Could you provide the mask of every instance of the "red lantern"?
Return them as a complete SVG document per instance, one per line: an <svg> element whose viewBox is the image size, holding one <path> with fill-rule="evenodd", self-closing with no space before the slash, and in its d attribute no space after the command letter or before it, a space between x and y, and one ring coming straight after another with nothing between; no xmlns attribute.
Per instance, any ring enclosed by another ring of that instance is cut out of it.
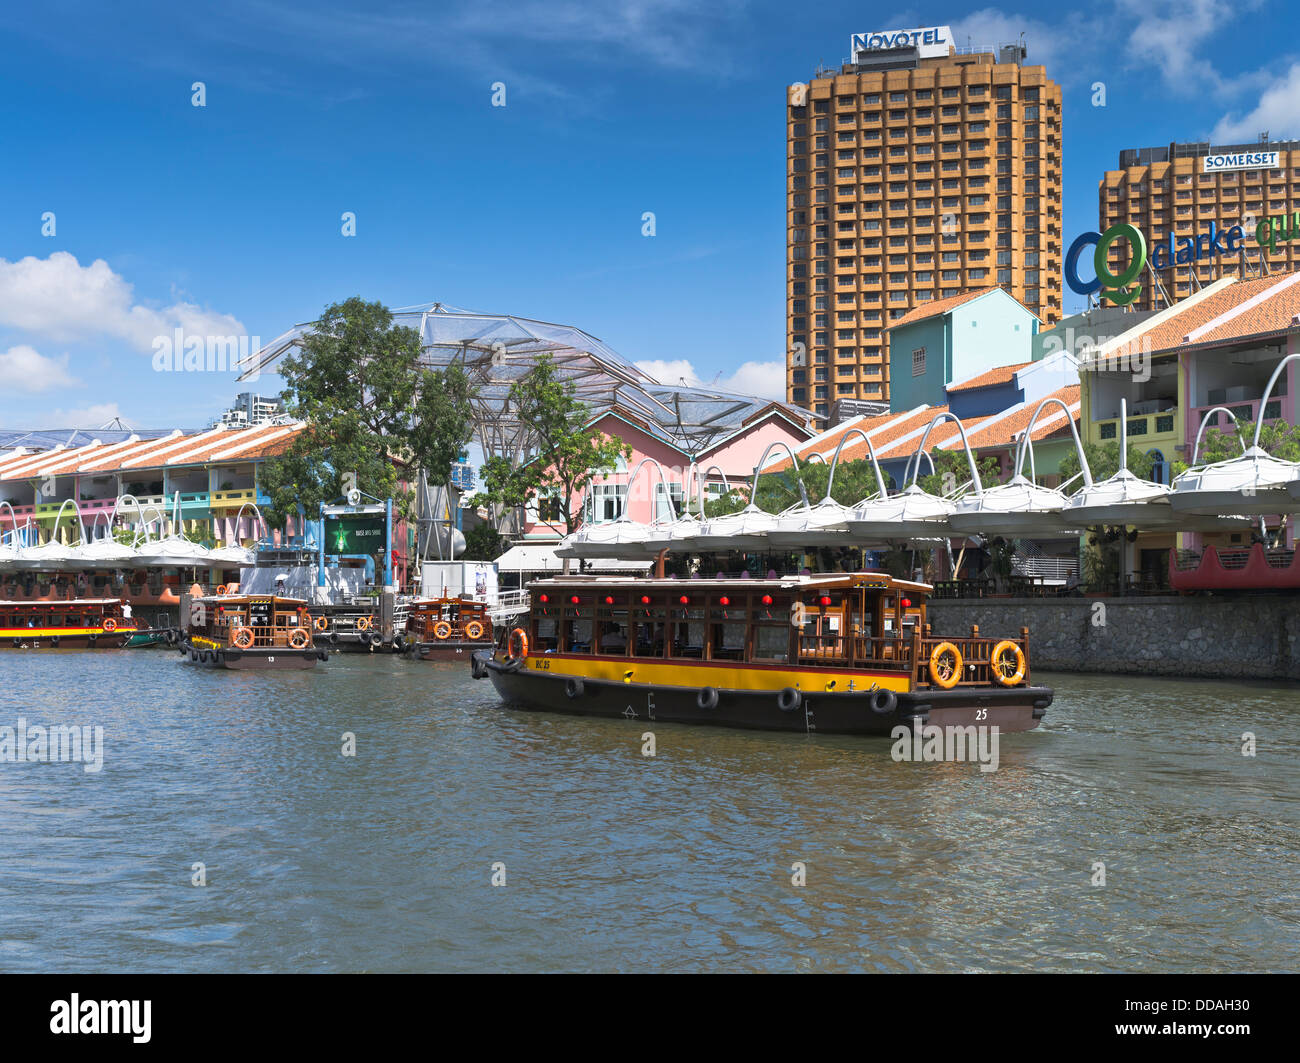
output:
<svg viewBox="0 0 1300 1063"><path fill-rule="evenodd" d="M649 605L651 601L650 596L642 596L640 600L642 605Z"/></svg>
<svg viewBox="0 0 1300 1063"><path fill-rule="evenodd" d="M689 598L686 596L681 596L679 599L679 603L684 606L689 604Z"/></svg>
<svg viewBox="0 0 1300 1063"><path fill-rule="evenodd" d="M614 604L614 598L611 596L606 596L604 600L605 604L611 606Z"/></svg>
<svg viewBox="0 0 1300 1063"><path fill-rule="evenodd" d="M831 597L826 596L822 596L819 600L820 605L824 608L829 607L832 603Z"/></svg>
<svg viewBox="0 0 1300 1063"><path fill-rule="evenodd" d="M726 607L730 605L730 601L729 597L724 596L719 599L721 606Z"/></svg>
<svg viewBox="0 0 1300 1063"><path fill-rule="evenodd" d="M578 605L580 602L580 597L576 596L572 596L570 600L572 605Z"/></svg>
<svg viewBox="0 0 1300 1063"><path fill-rule="evenodd" d="M910 608L912 604L911 600L907 598L900 599L900 604L902 608Z"/></svg>
<svg viewBox="0 0 1300 1063"><path fill-rule="evenodd" d="M773 600L772 596L768 595L764 595L761 600L763 605L767 606L771 606L773 604Z"/></svg>
<svg viewBox="0 0 1300 1063"><path fill-rule="evenodd" d="M549 595L543 594L539 596L539 601L543 604L549 603Z"/></svg>

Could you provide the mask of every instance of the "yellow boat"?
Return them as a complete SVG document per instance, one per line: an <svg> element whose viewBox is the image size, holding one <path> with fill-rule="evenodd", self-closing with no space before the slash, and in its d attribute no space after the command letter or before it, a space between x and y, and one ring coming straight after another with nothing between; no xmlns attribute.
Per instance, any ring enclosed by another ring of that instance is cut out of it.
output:
<svg viewBox="0 0 1300 1063"><path fill-rule="evenodd" d="M530 583L531 614L507 635L504 650L473 654L473 677L490 679L504 701L526 708L599 716L765 729L887 735L897 726L996 726L1004 733L1036 728L1054 697L1051 689L1030 683L1028 629L1012 638L934 637L926 620L927 584L895 579L884 573L864 572L757 579L693 579L562 576Z"/></svg>

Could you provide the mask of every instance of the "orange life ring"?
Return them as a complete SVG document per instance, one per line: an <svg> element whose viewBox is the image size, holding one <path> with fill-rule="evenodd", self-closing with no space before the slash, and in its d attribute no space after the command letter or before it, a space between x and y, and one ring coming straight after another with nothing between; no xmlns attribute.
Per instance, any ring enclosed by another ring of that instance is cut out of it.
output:
<svg viewBox="0 0 1300 1063"><path fill-rule="evenodd" d="M108 633L114 632L117 628L117 621L112 617L105 617L102 623L102 630Z"/></svg>
<svg viewBox="0 0 1300 1063"><path fill-rule="evenodd" d="M1014 641L1002 640L994 646L990 660L990 666L994 679L1001 685L1008 687L1016 686L1023 680L1026 670L1026 661L1023 651ZM1010 661L1004 662L1001 658L1009 651L1012 656ZM1013 664L1015 669L1009 670L1008 666Z"/></svg>
<svg viewBox="0 0 1300 1063"><path fill-rule="evenodd" d="M299 649L306 648L310 642L310 638L306 629L302 628L296 628L291 631L288 640L289 644L292 648Z"/></svg>
<svg viewBox="0 0 1300 1063"><path fill-rule="evenodd" d="M527 658L529 648L528 637L524 629L517 627L510 632L507 642L507 649L509 656L519 659Z"/></svg>
<svg viewBox="0 0 1300 1063"><path fill-rule="evenodd" d="M323 632L328 628L328 619L323 615L316 617L313 622L316 631Z"/></svg>
<svg viewBox="0 0 1300 1063"><path fill-rule="evenodd" d="M254 641L254 637L252 631L246 627L239 627L234 632L231 640L234 646L240 649L246 649L252 646Z"/></svg>
<svg viewBox="0 0 1300 1063"><path fill-rule="evenodd" d="M433 625L433 634L436 639L443 640L449 638L452 633L452 626L446 620L440 620Z"/></svg>
<svg viewBox="0 0 1300 1063"><path fill-rule="evenodd" d="M219 596L225 596L227 593L227 586L223 584L224 585L218 585L216 589L216 594Z"/></svg>
<svg viewBox="0 0 1300 1063"><path fill-rule="evenodd" d="M933 648L929 661L929 670L931 682L943 689L949 689L956 685L962 676L963 660L961 653L953 643L945 641L938 644ZM945 662L945 657L951 658Z"/></svg>
<svg viewBox="0 0 1300 1063"><path fill-rule="evenodd" d="M471 640L477 640L482 637L484 630L483 626L478 620L471 620L466 624L465 631L466 637Z"/></svg>
<svg viewBox="0 0 1300 1063"><path fill-rule="evenodd" d="M355 626L358 631L366 631L370 629L372 623L370 617L363 616L356 619Z"/></svg>

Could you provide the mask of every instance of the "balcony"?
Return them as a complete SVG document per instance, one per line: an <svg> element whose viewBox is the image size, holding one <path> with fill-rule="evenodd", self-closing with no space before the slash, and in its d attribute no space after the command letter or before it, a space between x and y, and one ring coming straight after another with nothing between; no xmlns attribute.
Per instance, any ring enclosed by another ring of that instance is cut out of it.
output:
<svg viewBox="0 0 1300 1063"><path fill-rule="evenodd" d="M1159 412L1130 416L1127 420L1127 435L1130 441L1142 447L1150 442L1182 442L1175 437L1176 420L1174 407ZM1118 440L1120 419L1116 417L1106 419L1097 419L1094 423L1097 439L1103 441Z"/></svg>
<svg viewBox="0 0 1300 1063"><path fill-rule="evenodd" d="M1206 414L1217 405L1228 409L1239 422L1254 422L1259 415L1262 396L1258 399L1234 402L1224 402L1194 408L1191 412L1192 416L1188 423L1188 431L1194 433L1199 427ZM1267 421L1280 419L1282 415L1281 408L1281 397L1275 394L1269 401L1263 412L1263 419ZM1232 432L1232 426L1227 415L1221 412L1213 415L1206 427L1228 432Z"/></svg>

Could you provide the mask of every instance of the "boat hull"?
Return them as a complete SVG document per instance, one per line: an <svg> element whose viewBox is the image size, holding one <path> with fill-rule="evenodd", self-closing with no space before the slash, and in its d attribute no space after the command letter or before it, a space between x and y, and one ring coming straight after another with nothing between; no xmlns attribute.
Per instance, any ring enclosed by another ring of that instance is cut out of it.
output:
<svg viewBox="0 0 1300 1063"><path fill-rule="evenodd" d="M765 730L889 736L897 726L997 726L1002 734L1035 729L1054 697L1050 688L1027 686L1002 689L983 687L897 693L897 708L884 715L871 710L871 689L840 693L807 692L798 697L795 707L783 709L778 702L781 690L717 688L717 703L711 709L700 706L700 688L616 682L582 677L576 694L571 680L578 677L528 667L528 659L520 667L480 655L476 671L485 673L504 702L525 709L650 722L667 722Z"/></svg>
<svg viewBox="0 0 1300 1063"><path fill-rule="evenodd" d="M126 647L134 635L133 631L120 629L114 633L78 634L52 634L36 630L14 635L7 633L0 637L0 649L120 649Z"/></svg>
<svg viewBox="0 0 1300 1063"><path fill-rule="evenodd" d="M185 643L180 652L190 663L202 667L236 670L305 670L314 668L327 654L322 649L312 648L300 650L285 647L241 649L230 647L214 648Z"/></svg>
<svg viewBox="0 0 1300 1063"><path fill-rule="evenodd" d="M493 646L492 642L478 641L462 641L445 640L419 643L416 648L416 654L420 660L443 661L466 660L476 651L491 651Z"/></svg>

